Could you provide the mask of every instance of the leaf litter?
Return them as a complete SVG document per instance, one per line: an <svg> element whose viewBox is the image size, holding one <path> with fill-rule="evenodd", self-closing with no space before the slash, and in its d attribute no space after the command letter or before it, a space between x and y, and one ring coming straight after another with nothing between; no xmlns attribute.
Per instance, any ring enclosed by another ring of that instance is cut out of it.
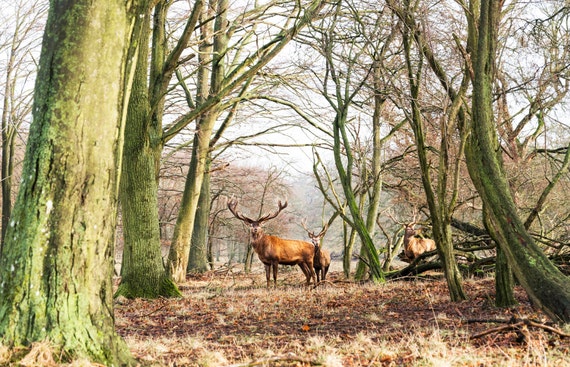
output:
<svg viewBox="0 0 570 367"><path fill-rule="evenodd" d="M559 330L545 315L533 308L522 288L516 286L515 293L518 304L510 308L494 307L494 280L490 278L465 279L464 286L469 300L458 302L450 302L445 280L441 275L375 284L344 281L342 272L331 272L328 280L317 287L304 287L301 271L280 271L277 288L266 289L264 276L259 272L248 274L238 271L221 274L215 271L189 277L180 287L184 298L149 300L117 300L115 307L116 330L124 337L132 352L144 365L161 366L348 366L531 366L569 366L570 340L562 329L559 333L552 332L549 327ZM500 327L510 323L511 327Z"/></svg>

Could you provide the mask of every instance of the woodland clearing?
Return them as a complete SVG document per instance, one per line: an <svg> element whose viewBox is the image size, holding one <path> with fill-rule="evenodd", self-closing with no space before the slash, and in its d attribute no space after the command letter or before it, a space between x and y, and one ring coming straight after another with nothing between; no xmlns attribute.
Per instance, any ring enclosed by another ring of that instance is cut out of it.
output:
<svg viewBox="0 0 570 367"><path fill-rule="evenodd" d="M180 288L184 295L182 299L136 300L118 299L115 307L116 329L126 340L132 352L144 365L165 366L381 366L570 366L570 340L567 329L560 329L532 306L522 288L516 287L517 306L509 309L494 307L494 280L490 277L466 279L464 284L469 299L458 303L449 301L446 284L440 274L376 284L345 281L341 271L332 270L325 283L313 288L305 288L303 275L298 268L280 268L277 288L266 289L263 270L257 267L252 274L244 274L241 265L187 278Z"/></svg>

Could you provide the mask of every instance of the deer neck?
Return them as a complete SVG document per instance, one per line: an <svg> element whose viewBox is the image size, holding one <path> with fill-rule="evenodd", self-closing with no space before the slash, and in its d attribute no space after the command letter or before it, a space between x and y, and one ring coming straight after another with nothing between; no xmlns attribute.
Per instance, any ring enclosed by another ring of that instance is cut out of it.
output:
<svg viewBox="0 0 570 367"><path fill-rule="evenodd" d="M404 245L407 246L411 238L414 237L414 231L410 231L406 230L405 232L404 239Z"/></svg>
<svg viewBox="0 0 570 367"><path fill-rule="evenodd" d="M265 233L263 233L263 231L259 230L261 231L253 232L251 234L251 241L253 245L256 245L262 242L264 242L263 241L265 237Z"/></svg>

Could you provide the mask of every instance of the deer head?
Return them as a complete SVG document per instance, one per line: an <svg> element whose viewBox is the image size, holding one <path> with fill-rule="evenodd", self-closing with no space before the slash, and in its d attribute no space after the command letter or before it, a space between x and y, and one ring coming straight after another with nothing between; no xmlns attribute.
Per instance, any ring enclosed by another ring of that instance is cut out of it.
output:
<svg viewBox="0 0 570 367"><path fill-rule="evenodd" d="M301 224L307 233L312 242L316 247L320 247L320 242L322 238L326 233L328 229L328 223L324 226L318 234L316 234L308 229L306 225L306 220L304 219Z"/></svg>
<svg viewBox="0 0 570 367"><path fill-rule="evenodd" d="M405 258L412 260L419 256L425 252L432 251L436 249L436 245L434 240L426 238L419 238L415 237L417 234L415 227L417 223L417 210L414 209L413 217L411 222L408 223L398 222L390 213L387 215L395 221L395 222L404 226L405 230L403 241L404 249L404 254Z"/></svg>
<svg viewBox="0 0 570 367"><path fill-rule="evenodd" d="M282 203L279 199L278 206L278 210L260 217L256 220L247 217L237 210L238 201L232 197L227 204L228 208L233 215L237 218L248 224L250 226L250 230L252 237L256 238L261 236L263 233L262 224L278 216L281 211L287 207L288 202Z"/></svg>

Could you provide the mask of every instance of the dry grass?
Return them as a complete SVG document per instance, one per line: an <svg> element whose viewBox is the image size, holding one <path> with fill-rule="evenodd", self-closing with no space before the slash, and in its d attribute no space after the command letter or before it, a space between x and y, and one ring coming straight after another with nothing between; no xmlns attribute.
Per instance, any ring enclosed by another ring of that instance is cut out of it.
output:
<svg viewBox="0 0 570 367"><path fill-rule="evenodd" d="M467 323L471 319L508 319L515 316L547 323L548 319L531 308L523 291L517 288L518 306L511 309L498 309L493 306L493 279L468 279L465 284L470 300L457 303L450 302L444 282L439 279L390 282L380 285L343 282L340 273L333 273L329 283L314 289L305 289L300 271L282 272L279 277L280 283L277 289L265 289L264 276L259 272L247 276L236 271L224 275L214 273L191 279L181 287L185 297L179 300L145 301L126 301L117 307L117 325L136 357L158 366L309 366L314 365L331 366L568 366L569 341L542 329L529 330L524 341L520 340L521 333L516 330L492 333L484 337L472 339L475 333L496 327L495 323Z"/></svg>
<svg viewBox="0 0 570 367"><path fill-rule="evenodd" d="M391 282L379 285L344 282L340 272L333 272L328 283L311 290L302 286L303 276L298 270L280 272L278 289L266 289L264 277L259 270L249 275L241 274L237 268L222 274L214 272L190 279L181 286L185 298L154 300L118 300L115 310L117 330L125 339L134 356L145 366L327 366L331 367L374 366L546 366L569 367L570 340L540 328L517 329L493 332L482 337L472 338L479 332L492 329L502 324L467 321L489 319L528 318L544 324L549 322L543 315L533 310L521 288L515 291L520 305L511 309L493 308L493 279L472 279L464 281L469 301L454 303L449 301L445 283L440 278ZM26 366L55 366L47 345L36 345L22 362ZM10 351L0 347L0 364L10 359ZM97 366L86 361L75 361L70 367Z"/></svg>

